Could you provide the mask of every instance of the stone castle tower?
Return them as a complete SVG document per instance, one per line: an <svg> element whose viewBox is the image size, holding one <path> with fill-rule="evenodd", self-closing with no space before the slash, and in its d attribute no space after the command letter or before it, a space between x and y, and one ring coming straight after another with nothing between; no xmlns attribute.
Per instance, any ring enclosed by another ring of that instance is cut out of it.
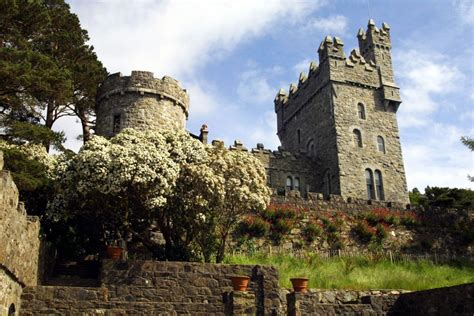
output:
<svg viewBox="0 0 474 316"><path fill-rule="evenodd" d="M120 73L109 75L99 88L96 103L97 120L96 125L96 134L107 137L112 137L123 129L130 127L141 129L184 129L188 115L189 103L189 98L187 93L174 78L166 76L161 79L154 78L153 73L144 71L132 71L131 76L124 76Z"/></svg>
<svg viewBox="0 0 474 316"><path fill-rule="evenodd" d="M341 38L326 36L319 48L319 65L312 61L308 74L301 74L297 85L292 83L289 92L280 89L275 99L275 111L277 115L277 133L282 145L277 151L272 151L259 144L252 151L263 163L267 171L268 184L278 194L293 194L307 196L312 192L321 193L326 197L336 195L351 199L375 200L405 204L408 200L405 175L396 117L396 113L401 102L398 88L394 82L391 58L390 28L385 22L379 30L371 19L365 32L362 28L358 34L359 50L354 50L346 57ZM161 79L154 78L151 72L133 71L131 76L123 76L119 73L110 75L101 86L98 93L96 107L97 119L96 134L110 138L123 129L129 127L140 129L184 129L189 110L189 97L176 80L166 76ZM200 136L191 135L207 143L207 126L203 125ZM230 150L247 150L239 141Z"/></svg>
<svg viewBox="0 0 474 316"><path fill-rule="evenodd" d="M359 50L352 50L348 59L344 53L342 40L336 37L327 36L318 48L319 64L311 63L308 75L301 73L298 85L292 84L288 93L280 89L275 99L275 111L277 115L277 133L284 149L295 155L303 155L313 158L313 171L306 175L313 178L308 182L314 184L309 190L348 197L408 203L408 199L405 175L396 116L396 113L401 102L399 88L395 85L392 67L390 29L385 22L379 30L373 20L369 20L367 31L361 29L358 34Z"/></svg>

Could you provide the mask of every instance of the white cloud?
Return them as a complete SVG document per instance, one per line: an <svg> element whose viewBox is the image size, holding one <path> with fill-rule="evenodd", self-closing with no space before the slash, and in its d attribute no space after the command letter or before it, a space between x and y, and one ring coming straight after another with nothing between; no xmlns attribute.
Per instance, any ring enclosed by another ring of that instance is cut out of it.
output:
<svg viewBox="0 0 474 316"><path fill-rule="evenodd" d="M323 32L327 34L344 34L347 28L348 20L345 16L340 15L331 16L326 18L315 18L310 21L308 25L309 28Z"/></svg>
<svg viewBox="0 0 474 316"><path fill-rule="evenodd" d="M191 75L209 62L225 55L240 43L272 31L272 26L283 21L302 20L321 4L317 1L298 1L294 2L274 0L262 1L245 0L235 1L212 0L208 1L175 1L167 0L158 2L152 1L143 2L129 1L72 1L71 6L74 12L78 14L84 27L89 31L92 43L95 47L99 57L110 71L121 71L127 74L132 70L150 70L182 79L186 75Z"/></svg>
<svg viewBox="0 0 474 316"><path fill-rule="evenodd" d="M187 82L185 86L187 91L190 98L190 104L189 115L190 117L199 118L207 115L213 111L218 108L219 103L217 94L216 87L208 83L202 82Z"/></svg>
<svg viewBox="0 0 474 316"><path fill-rule="evenodd" d="M53 126L53 130L58 131L64 131L67 137L67 139L64 145L65 147L70 149L76 152L79 150L82 145L82 139L78 141L77 137L82 134L82 129L81 125L76 117L69 116L65 116L57 120Z"/></svg>
<svg viewBox="0 0 474 316"><path fill-rule="evenodd" d="M293 66L293 70L299 75L302 72L306 74L309 72L309 68L311 61L310 59L303 59L303 60L297 63L297 64Z"/></svg>
<svg viewBox="0 0 474 316"><path fill-rule="evenodd" d="M416 187L423 189L427 186L444 186L453 187L474 188L474 184L467 179L468 174L474 174L474 154L467 149L460 141L461 136L470 134L473 130L461 129L453 125L437 123L432 123L429 128L421 130L402 138L403 144L403 150L408 186L409 189ZM408 139L408 142L403 140Z"/></svg>
<svg viewBox="0 0 474 316"><path fill-rule="evenodd" d="M462 22L468 25L474 25L474 2L471 0L455 0L453 3L454 5L457 10Z"/></svg>
<svg viewBox="0 0 474 316"><path fill-rule="evenodd" d="M458 88L458 84L464 77L462 73L446 56L439 54L425 54L415 50L402 51L394 55L395 61L395 68L400 79L400 84L403 103L400 109L399 116L399 123L401 127L417 127L426 126L430 121L430 115L436 112L441 106L440 98L443 96L453 92ZM449 108L456 106L450 103Z"/></svg>
<svg viewBox="0 0 474 316"><path fill-rule="evenodd" d="M257 104L272 104L273 98L276 93L274 88L269 84L264 72L258 69L253 69L245 71L241 75L239 84L237 88L237 92L241 100L246 103L251 105L256 103Z"/></svg>
<svg viewBox="0 0 474 316"><path fill-rule="evenodd" d="M254 127L253 131L250 135L250 140L255 144L260 143L264 144L265 148L274 150L281 144L276 134L277 127L276 116L273 111L266 111L263 116L258 119L258 125Z"/></svg>

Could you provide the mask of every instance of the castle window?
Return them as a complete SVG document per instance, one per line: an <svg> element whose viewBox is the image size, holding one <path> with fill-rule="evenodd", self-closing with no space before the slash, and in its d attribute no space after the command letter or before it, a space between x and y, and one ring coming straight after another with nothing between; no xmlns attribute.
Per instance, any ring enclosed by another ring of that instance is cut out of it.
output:
<svg viewBox="0 0 474 316"><path fill-rule="evenodd" d="M301 142L301 131L299 128L297 131L297 139L299 145Z"/></svg>
<svg viewBox="0 0 474 316"><path fill-rule="evenodd" d="M272 183L271 178L271 169L267 169L266 172L267 170L267 184L271 186Z"/></svg>
<svg viewBox="0 0 474 316"><path fill-rule="evenodd" d="M300 190L300 180L297 176L294 180L294 189L298 191Z"/></svg>
<svg viewBox="0 0 474 316"><path fill-rule="evenodd" d="M377 145L378 151L384 153L385 155L385 147L384 140L382 136L377 136Z"/></svg>
<svg viewBox="0 0 474 316"><path fill-rule="evenodd" d="M308 142L307 147L307 153L310 157L314 157L315 155L315 149L314 142L312 139Z"/></svg>
<svg viewBox="0 0 474 316"><path fill-rule="evenodd" d="M8 316L14 316L16 312L16 309L14 304L12 303L9 307L8 312Z"/></svg>
<svg viewBox="0 0 474 316"><path fill-rule="evenodd" d="M119 114L115 115L114 114L113 121L113 133L118 133L120 131L121 123L121 115Z"/></svg>
<svg viewBox="0 0 474 316"><path fill-rule="evenodd" d="M358 111L358 115L359 119L363 119L365 120L366 118L364 105L360 103L357 105Z"/></svg>
<svg viewBox="0 0 474 316"><path fill-rule="evenodd" d="M363 147L362 142L362 137L361 133L358 129L354 129L353 132L354 144L359 147Z"/></svg>
<svg viewBox="0 0 474 316"><path fill-rule="evenodd" d="M373 174L371 170L370 169L366 169L365 172L366 183L367 191L367 196L369 200L371 200L375 199L374 183Z"/></svg>
<svg viewBox="0 0 474 316"><path fill-rule="evenodd" d="M377 170L375 170L375 186L377 194L377 197L378 199L383 201L385 199L384 196L383 184L381 171Z"/></svg>
<svg viewBox="0 0 474 316"><path fill-rule="evenodd" d="M286 180L286 189L288 190L292 190L293 188L293 180L291 176L288 176Z"/></svg>

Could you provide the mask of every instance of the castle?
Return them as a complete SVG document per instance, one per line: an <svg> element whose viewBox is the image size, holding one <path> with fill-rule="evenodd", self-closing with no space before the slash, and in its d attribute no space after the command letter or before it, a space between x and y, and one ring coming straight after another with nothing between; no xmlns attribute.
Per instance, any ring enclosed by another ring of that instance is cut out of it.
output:
<svg viewBox="0 0 474 316"><path fill-rule="evenodd" d="M313 192L322 193L323 197L339 196L345 199L375 200L405 204L409 202L397 122L396 113L401 102L399 90L394 81L391 57L390 27L385 23L378 29L373 20L369 20L367 30L360 29L358 33L359 50L355 49L346 57L341 38L326 36L319 48L319 66L315 61L310 64L308 74L301 73L297 84L291 84L288 93L281 88L273 102L277 118L277 133L282 145L277 151L268 150L261 144L250 151L262 161L266 169L268 185L273 189L275 194L290 194L308 196ZM133 71L131 76L123 76L119 73L110 75L99 88L96 105L97 119L96 134L109 137L128 127L143 129L184 129L188 116L189 96L176 80L166 76L161 79L154 78L151 72ZM204 124L199 136L192 135L207 144L208 127ZM247 150L240 142L236 141L230 150Z"/></svg>

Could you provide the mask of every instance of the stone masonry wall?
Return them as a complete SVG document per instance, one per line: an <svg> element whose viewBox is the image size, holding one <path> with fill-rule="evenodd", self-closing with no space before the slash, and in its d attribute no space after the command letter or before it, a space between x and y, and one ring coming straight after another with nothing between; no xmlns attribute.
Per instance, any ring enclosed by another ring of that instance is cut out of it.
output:
<svg viewBox="0 0 474 316"><path fill-rule="evenodd" d="M252 153L258 158L265 168L267 172L267 184L274 190L274 194L284 194L286 189L286 183L287 177L292 177L294 185L296 183L296 179L299 179L299 186L298 193L302 196L306 196L306 192L314 190L316 186L316 176L314 173L314 161L310 158L303 155L296 156L287 151L273 151L262 148L256 148L252 149Z"/></svg>
<svg viewBox="0 0 474 316"><path fill-rule="evenodd" d="M385 201L397 201L405 204L409 203L407 192L406 182L396 117L396 113L384 110L379 91L373 89L343 84L335 84L334 89L337 95L335 111L336 121L336 129L339 136L337 141L341 182L341 196L346 197L367 197L365 169L380 170L382 174ZM358 129L362 136L362 148L355 144L353 130ZM358 119L357 103L362 103L365 108L365 119ZM385 145L385 154L377 149L377 136L383 137Z"/></svg>
<svg viewBox="0 0 474 316"><path fill-rule="evenodd" d="M19 309L21 301L20 299L22 292L22 287L15 277L8 272L7 270L0 268L0 315L8 315L8 311L12 303L16 311Z"/></svg>
<svg viewBox="0 0 474 316"><path fill-rule="evenodd" d="M119 73L110 75L101 86L98 93L96 106L97 116L97 134L110 138L124 128L133 128L145 130L154 129L184 129L189 110L189 98L185 90L180 87L178 81L166 76L161 79L154 78L152 72L138 71L132 71L131 76L123 76Z"/></svg>
<svg viewBox="0 0 474 316"><path fill-rule="evenodd" d="M9 172L3 169L3 155L0 151L0 168L1 172L0 187L0 308L3 316L3 311L7 311L11 303L15 304L17 310L22 287L26 285L36 285L38 272L39 237L39 221L37 217L33 217L27 216L23 204L18 202L18 191Z"/></svg>
<svg viewBox="0 0 474 316"><path fill-rule="evenodd" d="M232 291L230 276L235 275L247 275L251 277L249 286L250 290L256 293L256 304L259 314L282 310L282 299L280 295L278 281L278 272L274 267L266 266L210 264L182 262L167 262L145 261L122 262L104 261L101 277L101 283L108 288L110 300L133 300L133 297L146 297L149 301L158 296L162 302L180 302L199 304L207 304L209 311L224 312L223 293Z"/></svg>
<svg viewBox="0 0 474 316"><path fill-rule="evenodd" d="M249 275L251 279L249 286L250 295L245 298L253 298L253 302L246 302L249 310L256 311L257 315L270 315L274 313L282 315L284 299L280 295L280 290L278 286L278 274L275 268L271 267L244 265L232 265L174 262L140 261L116 262L107 260L103 262L100 288L83 288L42 286L26 288L23 295L22 306L22 315L54 314L59 315L103 313L107 315L125 314L144 315L225 315L226 307L233 298L230 276L235 275Z"/></svg>

